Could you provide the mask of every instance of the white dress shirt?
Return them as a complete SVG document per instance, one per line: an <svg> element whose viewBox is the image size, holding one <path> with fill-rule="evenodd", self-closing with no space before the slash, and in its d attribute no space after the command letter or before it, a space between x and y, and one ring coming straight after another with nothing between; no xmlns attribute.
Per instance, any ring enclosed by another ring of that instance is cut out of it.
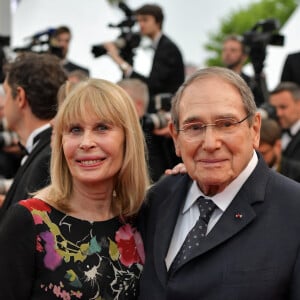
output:
<svg viewBox="0 0 300 300"><path fill-rule="evenodd" d="M38 142L33 143L34 139L38 134L52 126L48 123L36 129L32 132L31 133L28 138L25 146L28 153L31 153L33 149L36 145ZM21 161L21 165L23 165L25 162L28 156L29 155L25 155L22 159Z"/></svg>
<svg viewBox="0 0 300 300"><path fill-rule="evenodd" d="M167 269L169 269L172 263L183 243L189 231L193 228L199 217L200 213L196 201L200 195L207 198L199 188L196 181L193 181L182 209L178 217L169 248L165 261ZM254 152L252 158L246 167L237 178L232 181L223 191L209 198L215 203L217 207L213 213L208 224L207 233L209 233L218 221L248 178L256 167L258 160L257 154Z"/></svg>

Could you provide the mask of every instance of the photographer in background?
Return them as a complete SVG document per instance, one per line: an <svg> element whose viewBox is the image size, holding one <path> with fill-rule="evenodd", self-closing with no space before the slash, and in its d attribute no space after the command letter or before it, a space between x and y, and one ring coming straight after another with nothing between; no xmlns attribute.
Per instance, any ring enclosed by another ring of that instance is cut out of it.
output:
<svg viewBox="0 0 300 300"><path fill-rule="evenodd" d="M223 44L221 56L222 58L222 62L225 67L234 71L242 77L248 85L252 91L254 95L255 101L257 106L260 106L264 101L263 95L258 86L254 78L249 76L242 71L244 65L248 58L247 48L243 41L243 37L238 35L229 35L224 39Z"/></svg>
<svg viewBox="0 0 300 300"><path fill-rule="evenodd" d="M60 54L61 56L63 68L69 73L76 70L79 70L85 73L88 78L89 74L89 70L78 65L68 60L67 57L69 46L71 39L71 31L69 27L65 26L64 26L57 27L52 36L53 41L55 45L56 46L60 48L61 48Z"/></svg>
<svg viewBox="0 0 300 300"><path fill-rule="evenodd" d="M124 79L118 82L118 85L124 89L127 92L134 102L141 124L144 134L147 147L148 157L148 164L149 172L152 182L156 182L163 175L165 170L173 167L172 162L176 163L179 161L175 154L174 148L168 145L168 141L165 137L155 134L162 127L167 126L170 116L169 111L164 111L162 108L159 112L151 114L147 112L149 101L149 93L147 85L139 79L135 79L127 78L129 79Z"/></svg>
<svg viewBox="0 0 300 300"><path fill-rule="evenodd" d="M149 114L155 112L154 99L155 94L168 93L174 94L178 88L184 81L184 65L181 53L177 46L167 36L162 33L162 28L164 16L161 8L157 5L146 4L135 11L136 19L139 25L141 34L150 38L155 52L149 77L146 77L134 71L132 66L121 57L118 49L114 42L105 43L104 46L110 56L118 65L126 78L136 78L140 79L146 83L149 89L150 99L148 110Z"/></svg>

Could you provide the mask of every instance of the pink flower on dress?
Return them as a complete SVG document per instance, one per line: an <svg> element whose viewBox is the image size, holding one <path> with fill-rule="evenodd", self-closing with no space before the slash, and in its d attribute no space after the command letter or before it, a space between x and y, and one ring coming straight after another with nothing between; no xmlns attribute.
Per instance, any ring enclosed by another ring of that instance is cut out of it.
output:
<svg viewBox="0 0 300 300"><path fill-rule="evenodd" d="M43 231L40 235L41 237L45 242L45 246L44 246L46 253L44 259L44 261L45 267L51 270L55 270L61 263L62 261L62 257L56 252L55 245L55 241L54 237L52 233L48 231L44 232Z"/></svg>
<svg viewBox="0 0 300 300"><path fill-rule="evenodd" d="M144 259L145 259L143 243L141 237L139 233L136 229L131 227L130 224L126 224L119 228L119 229L116 233L115 238L120 254L120 260L122 264L128 267L135 263L139 263L144 264Z"/></svg>

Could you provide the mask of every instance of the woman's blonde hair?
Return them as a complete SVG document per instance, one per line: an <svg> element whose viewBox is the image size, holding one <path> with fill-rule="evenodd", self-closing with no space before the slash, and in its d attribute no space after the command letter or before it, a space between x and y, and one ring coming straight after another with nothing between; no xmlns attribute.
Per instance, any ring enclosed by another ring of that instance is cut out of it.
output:
<svg viewBox="0 0 300 300"><path fill-rule="evenodd" d="M115 213L121 216L129 216L135 214L140 207L145 195L149 182L145 153L145 144L143 134L133 102L125 91L117 85L105 80L99 79L91 79L78 83L66 98L59 109L56 119L55 126L55 133L52 151L51 164L51 184L48 189L48 195L46 200L55 203L57 207L62 209L67 212L69 208L68 200L73 190L72 179L64 154L62 146L62 138L64 130L71 124L87 118L87 111L93 111L99 118L123 129L125 139L123 164L115 180L113 207Z"/></svg>

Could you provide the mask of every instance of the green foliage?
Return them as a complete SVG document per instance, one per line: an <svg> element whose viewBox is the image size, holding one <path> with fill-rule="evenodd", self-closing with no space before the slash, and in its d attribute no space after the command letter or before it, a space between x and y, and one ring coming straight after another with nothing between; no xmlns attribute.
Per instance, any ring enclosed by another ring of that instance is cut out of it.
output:
<svg viewBox="0 0 300 300"><path fill-rule="evenodd" d="M212 32L208 34L209 38L209 42L204 46L207 51L212 53L211 57L206 62L206 66L221 66L221 56L222 42L227 34L236 34L243 35L243 33L250 30L258 21L271 18L274 18L278 20L282 27L293 12L297 6L297 0L261 0L258 2L252 3L244 8L240 8L235 10L221 20L220 28L218 32Z"/></svg>

